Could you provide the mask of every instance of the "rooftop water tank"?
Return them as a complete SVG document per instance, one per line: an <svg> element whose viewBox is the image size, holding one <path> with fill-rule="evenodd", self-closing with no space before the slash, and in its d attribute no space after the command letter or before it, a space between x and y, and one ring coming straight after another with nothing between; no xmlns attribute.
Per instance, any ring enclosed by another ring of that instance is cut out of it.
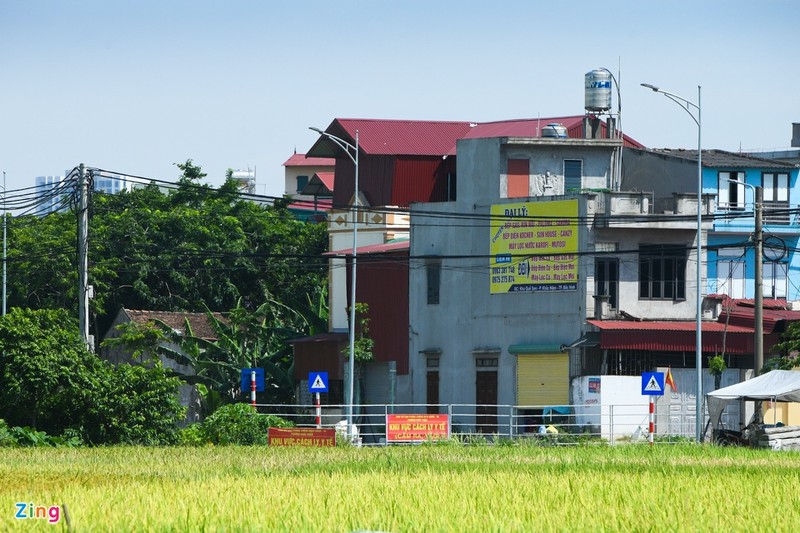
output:
<svg viewBox="0 0 800 533"><path fill-rule="evenodd" d="M612 78L610 72L600 69L596 69L589 72L585 75L585 109L589 112L602 112L611 109L611 102Z"/></svg>
<svg viewBox="0 0 800 533"><path fill-rule="evenodd" d="M542 129L541 133L541 137L548 138L568 138L566 127L559 123L549 123Z"/></svg>

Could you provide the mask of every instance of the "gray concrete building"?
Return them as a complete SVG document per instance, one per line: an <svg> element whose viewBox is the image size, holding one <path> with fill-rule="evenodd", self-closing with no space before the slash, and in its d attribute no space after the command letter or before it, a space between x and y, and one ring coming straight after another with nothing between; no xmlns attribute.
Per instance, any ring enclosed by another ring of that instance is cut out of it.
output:
<svg viewBox="0 0 800 533"><path fill-rule="evenodd" d="M463 415L453 412L453 427L488 433L500 433L498 405L536 406L531 415L541 414L541 406L571 404L570 380L578 376L612 373L633 375L643 369L635 353L607 352L598 344L599 330L590 320L630 317L689 320L695 317L696 225L691 216L697 209L696 196L677 194L666 212L654 215L651 193L615 191L621 139L599 139L495 137L458 140L457 150L458 191L454 202L412 203L409 284L409 359L413 403L429 404L428 412L437 412L442 404L467 404ZM660 364L652 358L647 365Z"/></svg>

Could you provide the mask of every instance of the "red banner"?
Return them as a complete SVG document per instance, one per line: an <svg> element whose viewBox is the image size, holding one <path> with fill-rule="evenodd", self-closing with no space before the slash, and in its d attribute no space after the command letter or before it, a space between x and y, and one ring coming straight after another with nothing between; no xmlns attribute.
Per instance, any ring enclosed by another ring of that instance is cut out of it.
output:
<svg viewBox="0 0 800 533"><path fill-rule="evenodd" d="M335 446L335 429L331 428L326 429L306 428L282 428L270 427L268 431L268 444L271 446L299 446L322 447L331 447Z"/></svg>
<svg viewBox="0 0 800 533"><path fill-rule="evenodd" d="M445 414L387 414L386 419L386 436L387 442L415 442L419 441L445 439L449 437L449 416Z"/></svg>

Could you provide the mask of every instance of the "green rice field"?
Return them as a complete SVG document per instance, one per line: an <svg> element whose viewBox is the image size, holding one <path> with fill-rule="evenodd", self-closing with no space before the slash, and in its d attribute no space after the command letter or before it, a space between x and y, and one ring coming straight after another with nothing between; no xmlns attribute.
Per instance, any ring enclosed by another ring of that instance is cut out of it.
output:
<svg viewBox="0 0 800 533"><path fill-rule="evenodd" d="M0 531L246 531L341 532L370 530L390 532L485 531L800 531L800 453L690 445L638 445L555 447L519 446L467 446L448 444L380 448L347 448L190 447L156 448L124 447L64 449L44 448L0 448ZM58 523L46 518L14 518L31 508L58 514Z"/></svg>

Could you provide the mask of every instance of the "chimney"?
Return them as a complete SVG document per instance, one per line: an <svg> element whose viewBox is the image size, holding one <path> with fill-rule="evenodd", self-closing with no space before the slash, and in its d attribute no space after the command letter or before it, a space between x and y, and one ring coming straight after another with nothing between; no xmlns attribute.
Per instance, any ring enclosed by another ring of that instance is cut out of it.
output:
<svg viewBox="0 0 800 533"><path fill-rule="evenodd" d="M800 147L800 123L793 123L793 134L791 142L791 147L796 148Z"/></svg>

